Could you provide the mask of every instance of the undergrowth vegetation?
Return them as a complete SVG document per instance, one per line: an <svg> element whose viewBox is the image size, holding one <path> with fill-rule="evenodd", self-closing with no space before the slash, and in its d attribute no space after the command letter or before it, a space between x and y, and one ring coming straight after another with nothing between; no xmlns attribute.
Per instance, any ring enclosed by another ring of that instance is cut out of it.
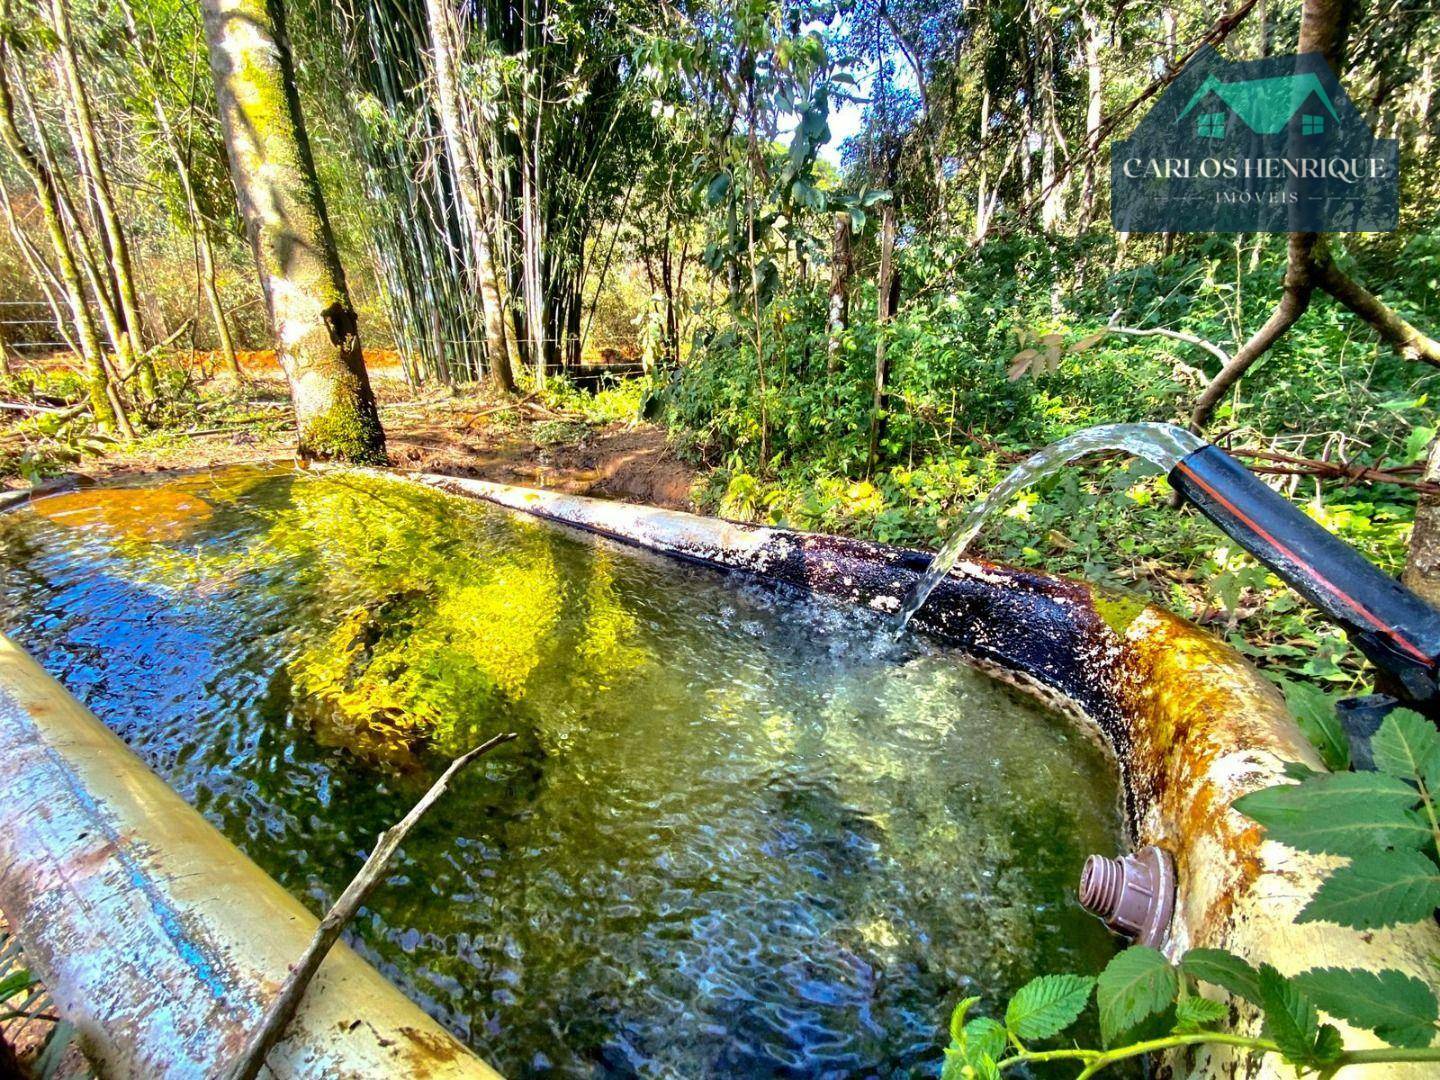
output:
<svg viewBox="0 0 1440 1080"><path fill-rule="evenodd" d="M721 318L701 329L687 363L657 393L673 438L681 450L712 466L696 498L703 509L726 516L934 549L956 526L965 509L1028 452L1092 424L1142 420L1182 422L1219 361L1201 348L1172 338L1110 332L1107 327L1178 330L1232 350L1272 306L1284 259L1284 238L1192 237L1160 256L1156 240L1135 239L1130 253L1094 238L995 238L981 248L915 240L900 256L903 301L887 333L891 397L877 464L866 470L876 331L874 287L856 297L836 371L827 370L823 288L798 289L775 301L767 318L768 385L760 393L752 338ZM1192 512L1172 509L1166 480L1144 463L1111 456L1067 471L1024 494L978 543L982 555L1138 591L1218 631L1272 672L1343 690L1359 685L1359 665L1342 638L1237 546ZM1402 359L1333 303L1319 302L1216 412L1215 435L1230 449L1389 469L1419 464L1433 436L1434 373ZM1416 492L1402 483L1359 483L1310 475L1278 475L1284 493L1390 573L1402 567ZM1359 273L1409 304L1407 314L1432 322L1439 313L1440 232L1435 225L1411 237L1355 244ZM1058 333L1065 345L1056 371L1011 375L1012 361L1026 340ZM771 432L768 460L759 459L762 400ZM1251 455L1254 467L1288 467Z"/></svg>

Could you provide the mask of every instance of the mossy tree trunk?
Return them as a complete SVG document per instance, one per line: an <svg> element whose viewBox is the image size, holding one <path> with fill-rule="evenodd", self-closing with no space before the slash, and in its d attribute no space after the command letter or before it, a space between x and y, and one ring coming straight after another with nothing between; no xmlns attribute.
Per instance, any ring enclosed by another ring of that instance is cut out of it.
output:
<svg viewBox="0 0 1440 1080"><path fill-rule="evenodd" d="M358 323L327 216L296 91L293 64L280 0L202 0L201 5L222 126L241 213L246 223L275 336L277 357L290 385L301 457L367 463L385 462L384 436L363 360Z"/></svg>

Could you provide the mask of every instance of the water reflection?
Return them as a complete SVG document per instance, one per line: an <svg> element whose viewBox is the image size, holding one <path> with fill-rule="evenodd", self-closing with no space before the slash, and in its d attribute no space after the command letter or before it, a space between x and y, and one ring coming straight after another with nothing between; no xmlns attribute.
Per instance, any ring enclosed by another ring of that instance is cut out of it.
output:
<svg viewBox="0 0 1440 1080"><path fill-rule="evenodd" d="M502 728L522 731L522 740L479 762L405 845L396 874L354 926L353 943L424 1006L512 1076L902 1076L933 1065L947 1004L975 987L996 999L1043 968L1098 969L1112 945L1068 897L1082 856L1116 843L1112 779L1087 739L940 652L893 643L880 621L634 552L581 542L560 530L391 480L282 471L229 470L135 487L98 488L40 502L0 519L3 625L271 874L319 911L344 887L378 832L402 814L453 754Z"/></svg>

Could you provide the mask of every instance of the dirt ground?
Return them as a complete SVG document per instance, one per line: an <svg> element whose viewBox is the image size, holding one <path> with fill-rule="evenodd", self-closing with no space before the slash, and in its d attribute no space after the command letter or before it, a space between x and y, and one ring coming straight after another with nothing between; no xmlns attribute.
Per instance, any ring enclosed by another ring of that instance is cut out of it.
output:
<svg viewBox="0 0 1440 1080"><path fill-rule="evenodd" d="M511 415L499 419L492 406L442 402L420 405L381 405L391 461L401 469L473 477L523 486L545 488L680 509L690 509L695 470L668 452L664 433L653 425L617 423L598 426L546 412L528 403L500 408Z"/></svg>
<svg viewBox="0 0 1440 1080"><path fill-rule="evenodd" d="M444 387L416 390L405 382L399 366L371 359L371 374L393 464L400 469L462 476L688 510L696 470L669 452L663 430L642 422L594 424L578 413L553 410L530 398L506 400L483 393L458 394ZM247 353L241 360L251 376L239 398L226 407L226 418L140 439L130 445L114 445L98 456L85 456L70 471L98 479L135 473L292 456L293 444L285 386L278 373ZM6 487L25 487L25 481L12 477L2 481Z"/></svg>

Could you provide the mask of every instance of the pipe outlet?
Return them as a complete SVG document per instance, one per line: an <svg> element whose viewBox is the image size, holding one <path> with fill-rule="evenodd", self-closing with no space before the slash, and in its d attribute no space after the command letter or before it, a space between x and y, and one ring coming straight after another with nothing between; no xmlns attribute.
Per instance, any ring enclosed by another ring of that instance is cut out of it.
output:
<svg viewBox="0 0 1440 1080"><path fill-rule="evenodd" d="M1079 889L1079 901L1085 909L1103 920L1113 932L1133 939L1138 944L1161 948L1167 939L1174 908L1175 880L1173 861L1168 853L1155 846L1147 846L1117 859L1096 855L1089 856L1083 868Z"/></svg>

